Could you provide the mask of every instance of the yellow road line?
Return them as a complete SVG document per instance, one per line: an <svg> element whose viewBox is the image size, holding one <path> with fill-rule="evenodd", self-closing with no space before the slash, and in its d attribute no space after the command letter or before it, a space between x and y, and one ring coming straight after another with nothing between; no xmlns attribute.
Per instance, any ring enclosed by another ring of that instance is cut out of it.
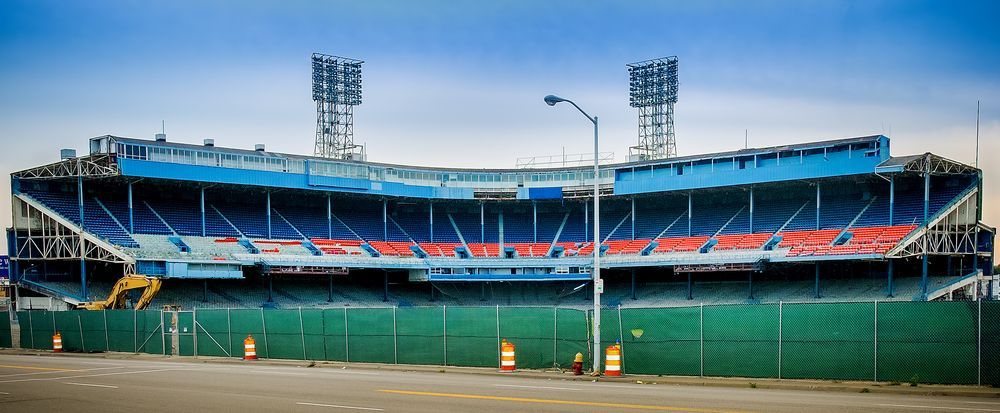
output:
<svg viewBox="0 0 1000 413"><path fill-rule="evenodd" d="M629 409L684 412L707 413L736 413L741 411L685 407L618 403L595 402L568 400L528 398L499 396L452 393L444 393L398 390L379 389L379 392L405 395L424 396L470 399L505 401L528 403L567 405Z"/></svg>
<svg viewBox="0 0 1000 413"><path fill-rule="evenodd" d="M69 369L59 368L55 368L41 367L31 366L9 365L0 365L0 368L5 368L24 369L31 370L54 371L71 371L69 372L78 371L82 371L80 370Z"/></svg>

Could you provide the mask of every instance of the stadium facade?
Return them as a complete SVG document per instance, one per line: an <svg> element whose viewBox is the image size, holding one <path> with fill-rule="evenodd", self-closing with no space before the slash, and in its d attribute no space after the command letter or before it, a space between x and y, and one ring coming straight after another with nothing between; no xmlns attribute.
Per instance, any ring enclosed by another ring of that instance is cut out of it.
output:
<svg viewBox="0 0 1000 413"><path fill-rule="evenodd" d="M929 153L891 157L889 137L870 136L602 166L599 178L601 202L600 247L592 245L593 170L585 166L536 169L455 169L336 160L270 152L261 145L249 150L168 142L163 134L154 140L106 136L89 139L89 154L11 173L13 226L8 231L12 283L73 305L97 295L87 288L132 272L165 278L165 283L210 285L228 280L320 279L354 275L411 286L428 285L431 296L444 285L497 283L559 283L572 286L569 293L586 287L595 250L602 255L602 267L635 298L638 273L641 285L670 280L688 286L679 293L692 299L692 282L722 279L746 284L747 296L722 300L754 300L754 281L808 280L815 287L797 298L822 297L821 280L866 275L884 299L927 300L964 296L996 296L998 287L992 271L995 229L981 223L982 173L976 168ZM898 288L900 279L912 280L912 288Z"/></svg>

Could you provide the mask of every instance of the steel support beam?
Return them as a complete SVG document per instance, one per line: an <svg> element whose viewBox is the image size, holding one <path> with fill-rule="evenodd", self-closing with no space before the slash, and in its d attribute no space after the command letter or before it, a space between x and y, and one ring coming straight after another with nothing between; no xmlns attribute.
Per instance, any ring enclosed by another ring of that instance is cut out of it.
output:
<svg viewBox="0 0 1000 413"><path fill-rule="evenodd" d="M755 187L751 186L749 192L749 233L753 234L754 232L754 188Z"/></svg>
<svg viewBox="0 0 1000 413"><path fill-rule="evenodd" d="M927 296L928 290L928 279L929 255L925 252L922 256L921 279L920 283L921 291L921 297L924 298Z"/></svg>
<svg viewBox="0 0 1000 413"><path fill-rule="evenodd" d="M201 232L201 236L206 237L206 221L205 198L205 190L203 186L200 190L200 210Z"/></svg>
<svg viewBox="0 0 1000 413"><path fill-rule="evenodd" d="M532 209L533 231L533 244L538 242L537 209L537 204L534 200L532 203Z"/></svg>
<svg viewBox="0 0 1000 413"><path fill-rule="evenodd" d="M388 241L388 235L387 212L387 200L383 198L382 207L383 229L384 236L383 240Z"/></svg>
<svg viewBox="0 0 1000 413"><path fill-rule="evenodd" d="M331 196L327 193L326 200L326 209L327 215L326 213L328 232L328 239L333 239L332 232L332 211Z"/></svg>
<svg viewBox="0 0 1000 413"><path fill-rule="evenodd" d="M632 268L631 273L631 297L632 301L637 299L636 294L636 270Z"/></svg>
<svg viewBox="0 0 1000 413"><path fill-rule="evenodd" d="M433 207L433 202L429 202L429 236L430 242L434 242L434 230Z"/></svg>
<svg viewBox="0 0 1000 413"><path fill-rule="evenodd" d="M81 294L82 298L89 300L87 285L86 260L85 261L86 251L84 239L85 224L84 203L84 192L82 174L77 176L77 183L78 199L80 226L79 242L80 248L80 262Z"/></svg>
<svg viewBox="0 0 1000 413"><path fill-rule="evenodd" d="M266 204L267 212L266 216L267 220L267 236L269 239L273 238L272 233L272 223L271 200L271 192L267 190L266 197Z"/></svg>
<svg viewBox="0 0 1000 413"><path fill-rule="evenodd" d="M890 176L889 203L889 225L894 225L894 215L895 193L895 185L894 180L895 174Z"/></svg>
<svg viewBox="0 0 1000 413"><path fill-rule="evenodd" d="M820 262L815 262L814 265L815 278L814 289L814 298L821 299L820 280Z"/></svg>
<svg viewBox="0 0 1000 413"><path fill-rule="evenodd" d="M132 234L134 233L134 225L133 202L133 183L129 181L128 186L127 194L128 198L128 208L129 214L128 212L129 233Z"/></svg>
<svg viewBox="0 0 1000 413"><path fill-rule="evenodd" d="M892 298L894 295L894 279L893 281L894 273L894 260L890 259L887 262L887 297Z"/></svg>
<svg viewBox="0 0 1000 413"><path fill-rule="evenodd" d="M636 214L636 204L634 196L631 200L631 240L635 240L635 234Z"/></svg>
<svg viewBox="0 0 1000 413"><path fill-rule="evenodd" d="M692 236L692 223L693 201L693 191L689 191L688 196L687 224L687 235L688 237Z"/></svg>
<svg viewBox="0 0 1000 413"><path fill-rule="evenodd" d="M820 221L821 199L821 186L818 181L816 184L816 200L815 223L815 230L820 230Z"/></svg>
<svg viewBox="0 0 1000 413"><path fill-rule="evenodd" d="M693 281L692 277L693 277L692 273L688 272L687 275L687 299L689 300L693 300Z"/></svg>

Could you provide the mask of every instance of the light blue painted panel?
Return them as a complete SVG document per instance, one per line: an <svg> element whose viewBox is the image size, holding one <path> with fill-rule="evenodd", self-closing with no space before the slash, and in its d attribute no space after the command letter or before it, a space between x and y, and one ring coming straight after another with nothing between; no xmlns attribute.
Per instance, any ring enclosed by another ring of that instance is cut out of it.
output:
<svg viewBox="0 0 1000 413"><path fill-rule="evenodd" d="M685 169L684 174L679 176L669 169L641 170L619 172L615 187L615 195L707 188L789 180L820 178L845 175L873 173L876 165L882 161L877 157L862 157L848 158L847 152L830 154L829 160L823 160L822 154L807 157L808 161L801 163L784 163L780 166L769 166L754 168L751 163L747 163L747 169L723 170L717 168L715 172L707 172L699 173Z"/></svg>

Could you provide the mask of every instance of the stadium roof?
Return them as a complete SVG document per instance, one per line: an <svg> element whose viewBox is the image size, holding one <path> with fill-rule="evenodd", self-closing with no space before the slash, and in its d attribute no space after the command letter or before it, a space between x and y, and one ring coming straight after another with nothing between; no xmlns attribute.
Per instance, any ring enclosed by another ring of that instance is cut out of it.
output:
<svg viewBox="0 0 1000 413"><path fill-rule="evenodd" d="M590 170L593 166L575 166L544 168L458 168L394 164L364 161L338 160L313 156L290 154L285 153L221 147L172 142L158 142L152 140L105 135L91 139L111 138L121 142L158 146L182 148L194 150L207 150L216 152L248 155L269 156L296 159L301 159L371 165L383 167L431 171L476 172L488 171L493 172L555 171ZM622 168L675 163L685 163L718 158L726 158L767 154L790 151L820 149L844 145L865 144L871 143L886 138L880 134L867 136L757 148L750 148L721 152L683 156L663 159L602 165L602 168Z"/></svg>
<svg viewBox="0 0 1000 413"><path fill-rule="evenodd" d="M923 172L928 171L934 174L966 174L979 172L978 168L927 152L928 153L921 154L892 157L888 159L876 167L876 173L911 172Z"/></svg>

